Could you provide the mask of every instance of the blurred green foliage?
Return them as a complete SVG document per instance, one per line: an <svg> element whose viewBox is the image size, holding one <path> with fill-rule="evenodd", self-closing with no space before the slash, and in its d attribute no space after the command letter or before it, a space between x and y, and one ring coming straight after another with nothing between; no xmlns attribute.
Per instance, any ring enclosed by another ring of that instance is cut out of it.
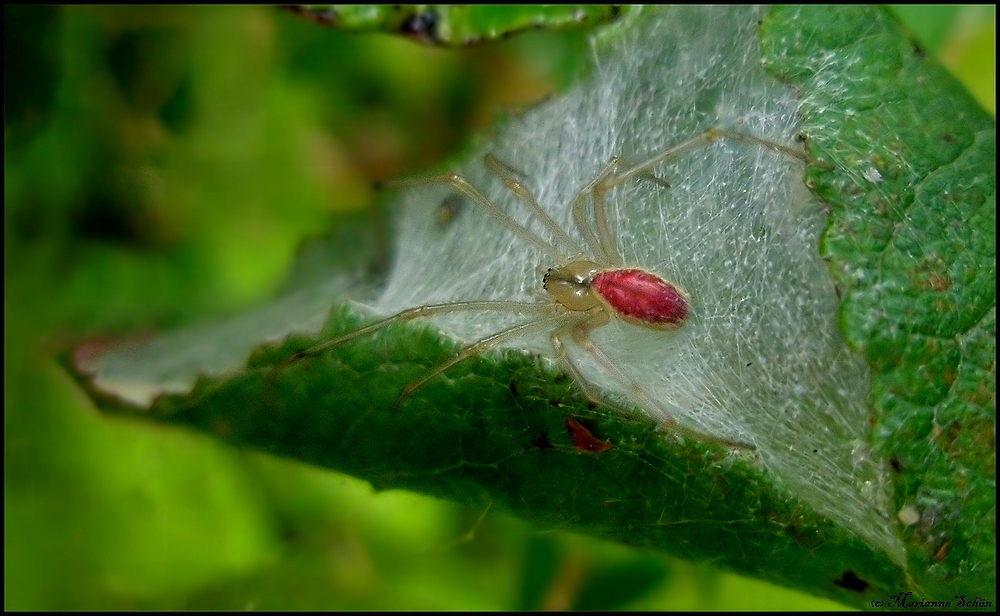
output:
<svg viewBox="0 0 1000 616"><path fill-rule="evenodd" d="M474 49L445 51L382 35L348 35L323 28L286 12L260 8L4 7L5 148L5 605L6 609L253 608L261 609L816 608L834 604L748 580L578 537L539 533L521 522L405 493L376 494L359 480L221 446L203 436L164 426L100 416L50 357L84 339L154 330L247 306L277 289L302 237L322 233L332 213L365 208L373 199L373 184L426 166L467 145L468 135L487 128L498 109L533 102L571 82L588 54L584 34L534 32ZM976 92L993 92L994 71L977 69L981 55L954 52L966 63L948 66ZM956 47L948 28L922 38L932 54ZM944 20L907 19L917 33ZM975 34L966 49L979 49L983 35ZM958 12L951 23L976 22Z"/></svg>
<svg viewBox="0 0 1000 616"><path fill-rule="evenodd" d="M896 5L891 7L895 14L911 31L916 40L958 78L985 110L995 117L995 99L996 95L995 78L995 5Z"/></svg>

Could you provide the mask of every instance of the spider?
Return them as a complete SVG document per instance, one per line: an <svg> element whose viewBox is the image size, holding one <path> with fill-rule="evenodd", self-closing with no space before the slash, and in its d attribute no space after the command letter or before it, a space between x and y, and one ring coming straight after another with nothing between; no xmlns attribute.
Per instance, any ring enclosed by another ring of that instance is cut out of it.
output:
<svg viewBox="0 0 1000 616"><path fill-rule="evenodd" d="M689 295L678 285L646 269L626 265L608 224L605 195L614 188L636 178L656 179L651 169L687 153L725 139L766 149L810 163L815 161L802 152L761 138L729 130L713 128L624 168L620 159L614 157L595 178L578 192L572 204L572 217L584 244L577 242L548 215L528 189L518 179L518 173L491 154L485 155L485 164L551 234L550 242L509 216L460 175L452 173L407 181L403 184L448 184L525 242L538 248L556 264L546 269L540 282L550 301L528 302L499 300L463 301L425 305L407 309L354 331L293 354L280 367L382 329L394 323L458 312L489 311L534 315L534 319L490 335L464 347L459 353L409 384L398 395L394 408L434 377L465 360L515 338L536 331L551 330L550 341L560 363L566 367L584 393L595 403L602 400L566 349L567 338L593 358L613 379L625 386L635 402L646 408L660 408L641 386L628 376L591 338L591 332L617 319L648 329L666 331L682 327L692 310ZM755 449L751 445L698 432L667 418L661 427L683 437L744 449ZM587 219L589 200L592 220Z"/></svg>

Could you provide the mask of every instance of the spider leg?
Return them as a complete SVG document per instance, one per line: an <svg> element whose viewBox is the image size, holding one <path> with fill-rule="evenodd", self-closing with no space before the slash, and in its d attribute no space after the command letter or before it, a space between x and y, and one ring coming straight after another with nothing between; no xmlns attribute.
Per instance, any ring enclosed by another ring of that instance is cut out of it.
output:
<svg viewBox="0 0 1000 616"><path fill-rule="evenodd" d="M592 228L586 217L586 206L587 198L593 195L597 187L601 186L615 175L620 160L616 157L589 183L577 193L572 206L572 215L575 223L598 262L609 264L614 263L613 253L617 253L614 243L610 241L610 234L607 229L606 217L603 213L603 196L599 206L595 204L595 208L601 207L603 224L597 226L597 230ZM601 235L609 236L608 242L602 241Z"/></svg>
<svg viewBox="0 0 1000 616"><path fill-rule="evenodd" d="M519 236L523 240L539 249L556 262L562 263L570 260L559 249L548 242L511 217L492 202L462 176L453 172L440 175L422 178L417 178L394 182L394 186L402 186L444 183L451 185L477 204L487 213L504 226Z"/></svg>
<svg viewBox="0 0 1000 616"><path fill-rule="evenodd" d="M307 357L312 356L360 337L377 331L396 323L415 319L466 311L505 311L510 312L543 314L551 312L552 306L546 303L506 301L470 301L428 305L407 309L369 325L309 348L297 351L275 368L275 376L290 364Z"/></svg>
<svg viewBox="0 0 1000 616"><path fill-rule="evenodd" d="M606 311L601 309L588 312L586 317L573 322L567 326L574 341L580 348L588 353L616 380L626 386L630 394L646 409L663 409L647 393L644 389L623 371L590 337L591 331L608 323L610 318ZM706 434L681 425L670 416L662 421L661 427L686 439L718 444L728 447L749 450L756 450L754 446L750 444ZM579 377L580 371L563 349L562 353L568 360L579 380L582 384L585 380Z"/></svg>
<svg viewBox="0 0 1000 616"><path fill-rule="evenodd" d="M598 238L608 259L608 263L614 267L621 267L624 263L617 243L610 232L605 204L605 196L611 187L604 182L599 182L594 187L592 193L594 220ZM615 168L617 171L617 160Z"/></svg>
<svg viewBox="0 0 1000 616"><path fill-rule="evenodd" d="M527 188L516 177L517 173L510 167L491 154L486 154L485 163L501 180L518 199L529 207L535 216L565 248L569 249L567 253L573 255L577 254L584 255L584 251L555 221L540 205L537 200Z"/></svg>
<svg viewBox="0 0 1000 616"><path fill-rule="evenodd" d="M394 402L392 406L394 413L403 401L434 377L463 361L493 348L511 339L539 330L551 327L553 323L566 318L564 311L560 313L541 318L514 326L491 335L463 348L459 354L439 365L429 372L406 385ZM551 305L535 304L541 306L551 309Z"/></svg>
<svg viewBox="0 0 1000 616"><path fill-rule="evenodd" d="M573 330L579 322L593 318L589 313L583 313L573 320L568 322L551 334L550 340L559 360L571 374L576 384L583 392L586 397L593 403L608 406L609 404L606 399L601 397L599 390L584 377L578 366L566 349L562 338L568 334L572 335ZM616 408L624 414L628 414L632 411L623 408ZM604 325L608 319L606 311L600 310L604 315Z"/></svg>
<svg viewBox="0 0 1000 616"><path fill-rule="evenodd" d="M620 172L604 179L603 190L608 190L633 178L650 172L655 166L675 159L684 154L710 145L722 139L728 140L754 146L779 153L802 161L808 164L817 163L815 159L800 151L762 138L730 130L718 128L712 128L696 136L688 139L627 168Z"/></svg>
<svg viewBox="0 0 1000 616"><path fill-rule="evenodd" d="M586 186L578 193L573 205L573 217L587 243L593 250L599 261L613 267L621 267L624 262L616 241L609 228L605 200L605 195L614 188L634 178L645 178L669 187L668 183L656 177L651 171L656 166L675 159L691 151L706 147L721 139L725 139L769 150L810 163L820 163L805 153L769 140L721 128L713 128L677 144L619 172L620 160L616 157ZM587 222L585 209L588 196L593 200L593 227Z"/></svg>

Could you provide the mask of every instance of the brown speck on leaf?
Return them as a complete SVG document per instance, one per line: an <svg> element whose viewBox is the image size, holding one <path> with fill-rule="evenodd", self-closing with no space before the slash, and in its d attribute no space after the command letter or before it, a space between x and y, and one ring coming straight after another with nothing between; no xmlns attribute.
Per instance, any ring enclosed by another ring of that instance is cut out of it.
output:
<svg viewBox="0 0 1000 616"><path fill-rule="evenodd" d="M520 389L516 380L512 379L509 384L509 389L511 393L515 398L519 396Z"/></svg>
<svg viewBox="0 0 1000 616"><path fill-rule="evenodd" d="M569 432L575 448L582 451L596 453L600 453L608 450L612 448L611 443L597 439L588 428L584 426L574 418L567 418L566 425Z"/></svg>
<svg viewBox="0 0 1000 616"><path fill-rule="evenodd" d="M944 543L937 551L934 556L935 560L939 561L943 561L947 556L948 550L952 542L949 540Z"/></svg>
<svg viewBox="0 0 1000 616"><path fill-rule="evenodd" d="M943 292L949 290L951 287L951 278L946 274L933 274L928 277L927 281L931 288L939 292Z"/></svg>
<svg viewBox="0 0 1000 616"><path fill-rule="evenodd" d="M954 444L961 432L961 423L958 421L954 421L945 426L938 426L935 428L934 435L941 448L947 451L952 450Z"/></svg>

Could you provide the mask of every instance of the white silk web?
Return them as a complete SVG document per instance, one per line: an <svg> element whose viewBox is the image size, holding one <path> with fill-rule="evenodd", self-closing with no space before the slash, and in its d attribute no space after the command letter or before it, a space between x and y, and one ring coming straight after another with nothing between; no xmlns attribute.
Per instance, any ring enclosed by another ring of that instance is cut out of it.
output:
<svg viewBox="0 0 1000 616"><path fill-rule="evenodd" d="M616 188L608 196L611 224L627 262L665 277L690 293L693 311L682 329L664 333L618 322L595 331L593 338L660 406L644 409L656 419L669 415L698 431L755 444L765 465L800 498L903 564L905 558L889 512L886 479L880 462L871 458L866 445L869 379L865 364L846 349L836 326L838 302L827 267L818 254L818 241L826 218L822 207L802 186L803 164L795 159L750 145L721 141L654 170L670 187L641 179ZM569 209L576 192L594 178L614 155L635 163L712 127L726 128L794 146L796 131L796 94L762 72L756 14L750 9L681 7L667 10L650 8L603 33L596 46L596 69L589 79L569 93L507 122L480 154L456 170L505 211L545 238L548 234L482 162L487 151L517 170L543 207L578 240ZM381 315L424 304L489 299L544 301L538 267L559 266L469 203L445 226L438 215L441 204L455 190L443 185L407 190L396 263L385 292L374 308ZM521 315L465 313L434 319L444 330L467 342L525 320ZM576 350L586 378L612 392L627 396L627 389ZM547 333L510 345L553 356Z"/></svg>

